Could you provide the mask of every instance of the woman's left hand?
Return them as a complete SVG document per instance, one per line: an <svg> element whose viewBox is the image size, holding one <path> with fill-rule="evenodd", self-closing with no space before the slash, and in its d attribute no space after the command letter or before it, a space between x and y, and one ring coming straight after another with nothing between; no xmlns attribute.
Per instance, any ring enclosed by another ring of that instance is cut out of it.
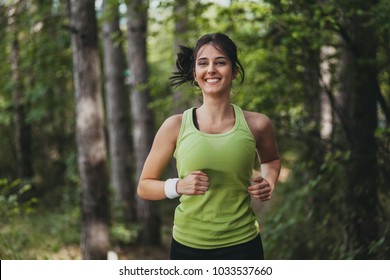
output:
<svg viewBox="0 0 390 280"><path fill-rule="evenodd" d="M267 201L271 199L271 197L273 189L269 182L261 176L258 176L252 179L252 185L248 187L248 191L251 196L255 199L261 201Z"/></svg>

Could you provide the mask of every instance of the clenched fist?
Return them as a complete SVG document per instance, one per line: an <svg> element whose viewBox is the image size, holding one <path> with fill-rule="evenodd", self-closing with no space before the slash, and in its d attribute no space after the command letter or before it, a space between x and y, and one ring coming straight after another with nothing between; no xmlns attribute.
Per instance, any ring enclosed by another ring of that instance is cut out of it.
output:
<svg viewBox="0 0 390 280"><path fill-rule="evenodd" d="M194 171L189 174L188 176L181 180L177 183L177 192L182 195L203 195L208 191L209 183L208 175L203 172L198 170L199 171Z"/></svg>
<svg viewBox="0 0 390 280"><path fill-rule="evenodd" d="M260 201L266 201L271 199L273 188L267 180L260 176L258 176L252 179L252 185L248 187L248 191L253 198Z"/></svg>

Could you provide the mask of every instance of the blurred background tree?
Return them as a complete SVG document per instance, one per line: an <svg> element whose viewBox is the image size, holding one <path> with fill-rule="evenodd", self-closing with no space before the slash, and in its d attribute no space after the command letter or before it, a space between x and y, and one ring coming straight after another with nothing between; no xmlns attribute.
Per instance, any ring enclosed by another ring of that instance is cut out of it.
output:
<svg viewBox="0 0 390 280"><path fill-rule="evenodd" d="M106 74L101 76L102 92L106 117L105 131L109 146L117 129L123 139L133 139L139 133L149 133L142 148L124 144L111 148L109 153L110 183L105 183L111 190L109 198L111 211L110 248L120 253L122 258L144 258L147 245L161 244L163 252L167 253L172 223L172 212L178 201L136 202L134 191L139 167L143 160L141 149L148 150L150 138L165 118L190 106L198 106L200 94L196 88L185 86L175 89L169 86L169 77L174 68L177 44L193 45L202 34L213 32L226 32L240 47L240 58L246 71L246 81L243 86L235 85L232 94L233 101L245 109L266 113L273 121L277 130L283 166L280 182L272 201L262 204L254 204L260 222L266 257L270 259L386 259L390 257L389 188L390 48L390 0L365 1L335 0L317 1L242 1L236 0L214 1L152 0L143 2L106 0L104 7L115 7L115 14L102 8L103 1L95 1L100 62ZM17 196L20 207L34 198L34 211L19 211L9 219L2 219L1 237L15 236L21 246L0 246L1 258L56 258L56 252L79 243L81 230L80 199L82 184L77 165L76 122L71 37L74 31L69 21L67 8L63 1L0 1L0 21L5 28L0 30L0 51L4 61L0 66L0 176L3 181L0 204L7 205ZM112 109L113 96L108 85L115 74L122 92L120 104L129 103L121 109L122 128L112 129L114 115L119 109ZM124 52L123 64L110 65L107 50L107 38L112 39L111 44ZM130 165L121 167L129 172L120 183L114 174L115 155ZM144 51L147 68L137 82L133 66ZM146 43L133 55L134 45L143 35ZM145 21L140 27L135 21L141 7ZM140 205L147 205L148 223L140 214ZM141 109L145 116L140 120L134 119L135 108ZM64 226L64 221L70 224L67 235L59 235ZM134 97L141 92L147 103L138 103ZM53 246L40 246L40 235ZM35 234L28 237L19 232L34 229ZM128 193L129 198L120 200L117 192ZM150 239L139 240L153 227ZM167 256L154 253L147 258L163 258ZM166 175L175 174L173 162ZM140 130L139 121L143 121L147 128ZM49 222L52 231L38 231L47 227ZM3 212L11 211L9 207L1 207ZM29 251L25 254L15 254L21 250ZM130 34L138 29L141 35Z"/></svg>

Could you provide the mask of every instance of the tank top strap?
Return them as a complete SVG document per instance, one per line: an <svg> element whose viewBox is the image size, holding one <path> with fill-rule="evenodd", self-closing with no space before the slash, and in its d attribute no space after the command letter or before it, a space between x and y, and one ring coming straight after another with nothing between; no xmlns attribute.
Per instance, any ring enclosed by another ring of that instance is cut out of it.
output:
<svg viewBox="0 0 390 280"><path fill-rule="evenodd" d="M243 110L238 106L234 104L231 105L234 107L235 113L236 121L238 124L238 129L241 129L239 130L244 131L250 134L250 135L254 140L254 137L251 130L250 129L245 117Z"/></svg>
<svg viewBox="0 0 390 280"><path fill-rule="evenodd" d="M194 108L195 107L193 107L184 111L182 115L182 119L180 128L177 140L178 140L178 143L182 138L186 130L190 129L195 126L193 125L192 124L193 120L192 119L192 112Z"/></svg>

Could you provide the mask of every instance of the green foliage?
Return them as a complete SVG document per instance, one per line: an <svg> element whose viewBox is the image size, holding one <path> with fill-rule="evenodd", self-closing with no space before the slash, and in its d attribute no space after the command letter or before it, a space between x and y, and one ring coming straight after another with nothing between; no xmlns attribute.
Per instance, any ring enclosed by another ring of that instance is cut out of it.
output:
<svg viewBox="0 0 390 280"><path fill-rule="evenodd" d="M138 225L133 225L129 226L122 223L114 223L110 228L111 243L118 245L116 246L121 246L133 244L135 243L138 237L139 231L140 229Z"/></svg>
<svg viewBox="0 0 390 280"><path fill-rule="evenodd" d="M66 179L63 175L66 168L68 153L75 149L73 85L72 80L72 64L70 46L70 32L65 29L66 19L63 15L64 5L53 2L49 5L34 1L19 7L18 11L15 15L16 19L14 28L18 31L13 33L8 32L1 42L0 55L10 62L10 52L11 40L15 35L19 42L19 47L21 83L26 111L26 122L32 126L32 149L34 153L34 171L36 175L34 184L45 193L46 189L51 190ZM0 169L5 172L0 175L12 178L16 172L14 160L7 160L15 157L15 151L12 110L13 110L12 98L13 84L10 63L2 63L0 67L0 86L1 90L0 101L0 132L2 136L0 140L1 150L0 155L2 159ZM12 9L12 4L8 4L7 10Z"/></svg>
<svg viewBox="0 0 390 280"><path fill-rule="evenodd" d="M344 225L344 217L345 211L343 207L344 194L341 187L346 183L341 164L348 158L348 153L338 152L334 154L328 154L324 162L317 171L316 176L311 176L310 170L314 168L315 161L308 159L301 162L297 161L298 154L290 155L284 162L284 167L292 170L289 179L278 187L274 195L276 199L272 206L273 211L264 218L265 229L263 236L268 259L344 259L349 257L345 255L345 237L340 239L341 230Z"/></svg>
<svg viewBox="0 0 390 280"><path fill-rule="evenodd" d="M41 208L27 216L17 216L13 218L12 223L7 223L0 231L0 237L2 241L0 244L0 258L3 259L25 260L34 259L57 259L56 255L60 250L79 245L80 241L80 214L78 208L62 208L54 209Z"/></svg>
<svg viewBox="0 0 390 280"><path fill-rule="evenodd" d="M10 182L6 179L0 179L0 214L1 218L0 231L0 259L46 259L63 247L79 243L80 216L78 207L73 207L57 205L55 209L48 211L47 206L43 206L37 207L38 199L29 194L32 185L27 184L22 184L21 180L17 180Z"/></svg>
<svg viewBox="0 0 390 280"><path fill-rule="evenodd" d="M27 241L24 233L17 229L17 224L14 222L18 219L23 219L31 215L34 211L33 207L36 203L37 199L33 197L27 199L25 198L32 186L28 184L23 184L19 179L11 182L4 178L0 179L0 180L0 214L1 218L0 237L2 241L0 244L0 259L19 259L24 255L19 251L26 245Z"/></svg>
<svg viewBox="0 0 390 280"><path fill-rule="evenodd" d="M371 13L375 15L375 17L372 17L372 24L376 26L378 31L383 33L388 32L390 31L390 23L389 19L390 9L390 2L387 0L380 0L377 5L374 6Z"/></svg>
<svg viewBox="0 0 390 280"><path fill-rule="evenodd" d="M3 178L0 181L0 215L3 221L7 222L16 216L21 215L27 215L33 212L34 210L33 206L37 203L37 198L33 197L27 198L29 199L24 199L31 189L31 184L23 184L20 180L16 180L10 183L7 179Z"/></svg>

